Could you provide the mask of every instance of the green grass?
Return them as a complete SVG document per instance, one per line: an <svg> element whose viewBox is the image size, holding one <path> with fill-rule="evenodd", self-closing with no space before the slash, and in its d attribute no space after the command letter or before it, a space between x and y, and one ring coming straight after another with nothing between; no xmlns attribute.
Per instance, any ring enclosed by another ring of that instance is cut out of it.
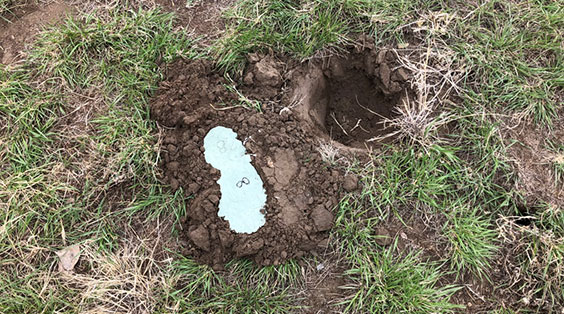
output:
<svg viewBox="0 0 564 314"><path fill-rule="evenodd" d="M157 216L170 217L177 221L185 210L182 193L172 195L156 181L155 166L158 161L155 126L149 118L147 100L160 78L158 63L193 54L192 41L172 31L172 16L155 11L116 10L67 20L65 24L42 33L26 66L13 68L0 68L0 119L3 123L0 133L2 167L0 165L0 218L2 222L0 241L1 263L8 272L27 281L30 285L16 285L9 281L3 281L0 290L4 291L5 308L20 312L56 311L75 308L71 300L77 295L75 290L57 289L42 297L33 297L41 291L32 284L50 276L45 264L56 250L65 245L61 240L76 243L93 240L98 248L108 252L115 251L121 244L122 227L119 222L126 223L131 215L143 216L148 221ZM77 104L72 95L91 93L101 112L91 122L93 130L77 137L57 124L65 114L72 111ZM106 197L107 191L124 182L130 182L127 189L119 189L119 203ZM13 267L14 261L26 260L28 267ZM80 175L88 168L78 184L73 184L73 177Z"/></svg>
<svg viewBox="0 0 564 314"><path fill-rule="evenodd" d="M403 312L416 313L431 313L435 312L446 313L453 312L464 307L449 303L450 296L459 288L452 286L438 287L437 283L442 275L439 265L422 261L420 254L416 252L412 252L402 255L397 253L397 241L387 249L359 252L352 267L344 273L354 282L345 288L351 290L351 295L342 302L346 307L346 312L395 313Z"/></svg>
<svg viewBox="0 0 564 314"><path fill-rule="evenodd" d="M167 296L173 299L179 308L180 313L204 312L223 313L293 313L297 308L292 300L287 287L290 283L296 283L300 275L299 266L294 260L279 266L258 267L251 262L246 260L234 261L227 265L225 274L221 276L213 271L208 267L199 265L189 259L181 258L173 264L173 268L177 289Z"/></svg>
<svg viewBox="0 0 564 314"><path fill-rule="evenodd" d="M6 162L0 168L11 167L12 171L23 172L38 165L44 159L46 146L54 141L56 135L51 130L57 119L63 112L59 94L55 91L42 91L30 84L31 76L27 71L21 69L9 70L0 66L0 110L2 125L0 129L0 136L10 139L0 151L0 157L4 157Z"/></svg>
<svg viewBox="0 0 564 314"><path fill-rule="evenodd" d="M479 215L480 211L476 208L470 209L463 207L458 207L452 208L452 212L448 213L447 221L443 227L442 231L448 240L451 258L451 268L456 271L457 276L463 274L468 271L480 277L487 276L486 272L491 268L490 261L495 255L498 248L496 241L497 233L494 229L492 223L491 218L485 215Z"/></svg>
<svg viewBox="0 0 564 314"><path fill-rule="evenodd" d="M503 110L511 110L520 112L526 117L531 117L542 126L550 126L562 104L558 102L558 90L563 87L564 63L561 41L564 24L564 9L559 1L538 1L532 0L516 2L505 2L495 0L478 7L468 7L468 17L460 22L457 28L459 34L453 39L453 48L465 63L470 74L466 82L468 87L467 97L477 104Z"/></svg>
<svg viewBox="0 0 564 314"><path fill-rule="evenodd" d="M157 181L158 146L155 122L149 119L148 98L161 78L158 64L180 57L190 58L200 56L193 48L194 41L177 32L172 32L172 16L155 11L134 11L115 9L68 20L64 24L44 32L37 42L26 67L2 70L0 117L6 126L0 130L1 140L11 145L2 146L1 187L0 197L2 225L0 239L1 265L16 277L6 277L0 283L3 309L14 312L64 311L78 312L91 307L138 306L134 304L111 303L112 294L147 303L141 307L169 312L174 306L179 312L290 313L296 308L285 286L298 282L299 266L294 261L278 267L259 268L247 262L234 263L223 276L180 256L175 262L154 260L146 248L134 249L134 256L120 255L129 244L123 240L124 228L134 219L144 223L170 219L175 226L186 211L184 192L180 190L172 194ZM53 251L62 248L61 237L69 243L86 243L92 269L82 277L75 277L75 285L54 277L49 268L57 263L52 257ZM87 94L98 106L96 116L90 120L91 129L77 137L67 133L56 124L75 104L72 94ZM166 282L154 296L141 294L145 291L125 287L131 282L155 282ZM80 173L85 166L88 170L78 186L67 182L67 175ZM80 294L87 287L94 284L101 289L99 299ZM54 289L40 295L41 285L46 279ZM139 273L139 262L150 266L148 273ZM27 267L13 267L15 262L26 260ZM29 83L45 77L38 88ZM115 261L117 267L108 267L107 260ZM116 197L108 197L108 191L115 191Z"/></svg>
<svg viewBox="0 0 564 314"><path fill-rule="evenodd" d="M326 1L264 0L258 1L244 0L237 3L233 9L228 12L229 32L213 49L217 57L219 67L232 72L239 72L243 69L246 59L246 54L250 52L274 50L278 52L289 54L297 58L305 58L310 57L322 49L333 49L340 50L344 44L352 42L355 33L367 32L374 35L378 42L384 41L388 36L401 37L397 27L404 23L405 19L414 15L416 10L431 6L433 2L399 1L334 0Z"/></svg>

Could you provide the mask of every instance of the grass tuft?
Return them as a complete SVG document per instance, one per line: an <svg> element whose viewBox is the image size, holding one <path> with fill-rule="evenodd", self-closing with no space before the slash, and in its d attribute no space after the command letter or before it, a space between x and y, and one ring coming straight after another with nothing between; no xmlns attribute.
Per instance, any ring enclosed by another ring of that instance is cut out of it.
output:
<svg viewBox="0 0 564 314"><path fill-rule="evenodd" d="M419 253L397 254L397 240L389 248L378 251L369 251L363 252L358 261L352 268L345 272L353 282L344 288L353 290L353 294L349 296L342 302L346 307L346 312L395 313L403 312L416 313L431 313L435 312L446 313L453 312L464 307L449 303L449 298L459 289L453 286L438 287L437 283L441 276L441 270L437 265L423 261Z"/></svg>
<svg viewBox="0 0 564 314"><path fill-rule="evenodd" d="M497 235L490 218L484 215L480 215L477 208L471 209L462 206L453 208L452 212L447 214L448 218L443 228L443 233L448 240L449 248L449 257L452 269L456 271L456 276L460 278L467 270L480 278L488 278L488 271L491 267L490 262L495 255L498 249L496 241Z"/></svg>

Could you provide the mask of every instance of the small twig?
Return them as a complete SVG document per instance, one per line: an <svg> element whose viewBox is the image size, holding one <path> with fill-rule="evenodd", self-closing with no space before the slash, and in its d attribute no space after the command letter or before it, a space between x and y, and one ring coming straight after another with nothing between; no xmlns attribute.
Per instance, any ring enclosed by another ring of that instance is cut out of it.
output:
<svg viewBox="0 0 564 314"><path fill-rule="evenodd" d="M356 124L349 132L353 132L356 128L360 126L361 119L358 119L357 123Z"/></svg>
<svg viewBox="0 0 564 314"><path fill-rule="evenodd" d="M349 136L349 135L338 121L335 116L335 113L333 112L332 111L331 116L337 124L341 129L345 135Z"/></svg>
<svg viewBox="0 0 564 314"><path fill-rule="evenodd" d="M210 105L213 109L217 111L221 111L233 109L239 107L241 106L234 106L222 108L217 108L213 106L215 105L211 104Z"/></svg>
<svg viewBox="0 0 564 314"><path fill-rule="evenodd" d="M370 131L366 130L366 129L359 125L360 129L367 133L370 133Z"/></svg>
<svg viewBox="0 0 564 314"><path fill-rule="evenodd" d="M485 298L476 292L471 288L469 284L466 284L465 287L476 296L476 297L485 302Z"/></svg>
<svg viewBox="0 0 564 314"><path fill-rule="evenodd" d="M357 95L355 95L356 101L359 106L364 109L375 115L376 115L381 118L384 119L386 119L387 118L374 111L360 104L360 101L359 103Z"/></svg>

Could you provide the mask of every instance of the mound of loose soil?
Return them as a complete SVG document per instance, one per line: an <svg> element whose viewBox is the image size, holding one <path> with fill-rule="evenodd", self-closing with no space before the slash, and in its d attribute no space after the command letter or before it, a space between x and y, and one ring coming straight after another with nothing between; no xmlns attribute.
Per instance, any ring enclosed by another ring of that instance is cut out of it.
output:
<svg viewBox="0 0 564 314"><path fill-rule="evenodd" d="M233 258L247 256L260 265L278 264L289 258L301 256L307 252L326 247L329 229L333 226L332 209L337 205L341 195L343 176L339 171L330 169L322 160L317 150L318 140L307 125L296 119L290 110L285 110L280 114L269 112L261 113L241 107L221 107L221 103L230 103L236 99L224 86L224 79L214 72L207 61L179 61L169 67L167 78L161 85L151 105L152 117L166 127L161 154L164 179L174 189L182 187L187 195L193 195L188 204L187 215L183 227L187 242L185 253L204 263L219 267ZM204 156L203 140L208 131L215 126L225 126L233 129L252 157L252 162L263 180L267 194L267 203L265 208L266 224L253 234L239 234L230 230L228 222L217 216L220 191L217 181L220 176L219 172L206 163ZM346 186L348 190L356 189L356 178L348 178ZM253 80L262 79L259 74Z"/></svg>

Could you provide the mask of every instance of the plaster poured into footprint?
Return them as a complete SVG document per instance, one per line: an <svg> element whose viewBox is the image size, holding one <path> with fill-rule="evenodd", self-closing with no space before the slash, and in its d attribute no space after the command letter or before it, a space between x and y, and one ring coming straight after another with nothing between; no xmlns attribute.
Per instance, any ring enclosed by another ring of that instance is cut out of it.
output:
<svg viewBox="0 0 564 314"><path fill-rule="evenodd" d="M236 138L237 134L228 128L219 126L210 130L204 139L205 159L209 164L221 172L221 178L217 181L220 186L221 196L218 215L225 218L229 223L232 230L239 233L253 233L265 224L265 218L261 211L265 204L267 199L262 180L251 163L251 159L242 143Z"/></svg>

